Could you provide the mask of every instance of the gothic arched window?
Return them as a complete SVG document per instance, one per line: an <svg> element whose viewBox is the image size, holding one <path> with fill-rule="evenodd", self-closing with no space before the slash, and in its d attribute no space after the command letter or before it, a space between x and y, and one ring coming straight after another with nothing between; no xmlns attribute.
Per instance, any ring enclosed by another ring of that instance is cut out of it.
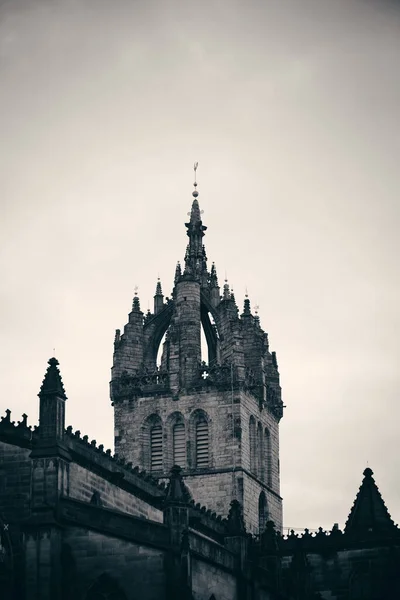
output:
<svg viewBox="0 0 400 600"><path fill-rule="evenodd" d="M163 466L162 441L162 425L154 425L150 430L150 450L151 460L150 465L151 471L158 471L162 470Z"/></svg>
<svg viewBox="0 0 400 600"><path fill-rule="evenodd" d="M263 480L264 476L264 450L262 425L259 421L257 428L257 475L259 479Z"/></svg>
<svg viewBox="0 0 400 600"><path fill-rule="evenodd" d="M266 483L270 488L272 485L272 466L271 443L271 438L270 431L265 427L264 438L264 447L265 455L264 459L265 479Z"/></svg>
<svg viewBox="0 0 400 600"><path fill-rule="evenodd" d="M249 423L249 434L250 456L250 469L253 474L257 474L257 469L256 446L256 424L255 419L251 415Z"/></svg>
<svg viewBox="0 0 400 600"><path fill-rule="evenodd" d="M185 427L183 423L176 423L173 428L173 464L178 466L185 467L186 463L186 448L185 431Z"/></svg>
<svg viewBox="0 0 400 600"><path fill-rule="evenodd" d="M259 521L259 533L260 535L264 532L268 518L268 510L266 497L264 491L260 493L258 505Z"/></svg>
<svg viewBox="0 0 400 600"><path fill-rule="evenodd" d="M196 427L196 467L204 467L208 466L209 462L209 447L208 424L205 419L202 419L197 422Z"/></svg>

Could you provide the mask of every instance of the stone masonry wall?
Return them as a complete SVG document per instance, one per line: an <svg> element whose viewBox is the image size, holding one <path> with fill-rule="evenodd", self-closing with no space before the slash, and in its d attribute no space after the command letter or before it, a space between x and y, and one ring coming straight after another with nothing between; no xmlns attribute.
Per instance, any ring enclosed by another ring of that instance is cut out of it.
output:
<svg viewBox="0 0 400 600"><path fill-rule="evenodd" d="M197 416L206 415L209 422L209 467L214 468L228 468L232 466L233 452L237 453L239 446L238 440L232 437L233 428L232 421L232 400L230 392L220 392L212 391L182 396L174 401L171 396L142 398L116 405L114 409L115 435L115 451L121 456L144 469L149 470L150 466L150 448L146 441L149 434L146 423L152 415L160 419L163 426L163 474L167 475L173 465L172 441L173 433L173 427L178 418L182 419L185 425L187 451L186 464L180 465L186 473L195 470L194 458L195 452L195 421ZM239 414L239 405L235 404L233 410Z"/></svg>
<svg viewBox="0 0 400 600"><path fill-rule="evenodd" d="M30 509L31 473L31 461L29 457L31 450L0 441L0 511L6 522L10 522L21 521L29 515Z"/></svg>
<svg viewBox="0 0 400 600"><path fill-rule="evenodd" d="M76 527L69 527L63 537L64 549L69 555L68 567L75 575L76 584L73 597L79 600L84 599L87 591L102 574L106 573L113 578L125 593L128 600L144 600L165 599L164 555L163 551L108 536Z"/></svg>
<svg viewBox="0 0 400 600"><path fill-rule="evenodd" d="M280 531L282 528L282 503L281 499L270 491L253 477L243 474L243 509L245 522L247 531L253 534L259 534L259 516L258 505L260 493L264 491L266 497L267 507L267 519L274 521L277 530Z"/></svg>
<svg viewBox="0 0 400 600"><path fill-rule="evenodd" d="M263 478L259 478L264 484L271 488L276 494L280 494L279 455L279 424L267 408L260 409L257 400L249 394L241 394L241 417L242 439L242 448L241 452L242 458L242 466L246 469L251 472L250 449L250 438L249 425L251 416L255 417L256 428L260 422L264 433L266 428L269 430L269 452L270 458L268 462L267 458L267 452L265 434L263 439L264 445L264 465Z"/></svg>
<svg viewBox="0 0 400 600"><path fill-rule="evenodd" d="M150 431L152 423L161 423L163 428L163 470L153 474L161 478L167 476L174 463L173 450L173 427L178 422L184 422L186 438L186 463L181 465L186 481L193 494L194 500L223 516L227 516L231 500L235 497L245 504L244 508L246 524L252 532L258 533L258 499L262 489L266 494L270 517L279 529L282 524L282 508L279 493L279 425L267 409L260 410L258 403L252 396L243 392L219 392L212 390L200 393L180 396L178 400L173 400L170 396L141 398L115 406L115 430L116 452L135 465L150 471ZM252 414L257 423L261 423L263 432L269 430L270 460L268 465L265 457L265 475L263 479L241 474L241 467L250 473L250 454L249 421ZM209 468L195 469L195 421L201 415L205 415L209 425ZM242 488L238 482L234 491L232 469L236 469L236 480L242 479Z"/></svg>
<svg viewBox="0 0 400 600"><path fill-rule="evenodd" d="M143 500L135 496L104 479L100 476L75 463L69 464L69 497L89 503L95 490L99 493L102 504L105 508L112 508L133 515L143 517L159 522L163 522L163 515L162 511L154 507Z"/></svg>
<svg viewBox="0 0 400 600"><path fill-rule="evenodd" d="M231 472L226 472L222 473L211 473L207 475L197 476L190 476L185 477L185 482L191 492L194 499L203 506L214 511L219 515L226 517L229 511L230 503L234 498L233 491L233 477L237 476Z"/></svg>
<svg viewBox="0 0 400 600"><path fill-rule="evenodd" d="M192 591L194 600L209 600L213 593L217 600L237 600L237 589L236 578L232 575L213 565L199 560L192 557Z"/></svg>

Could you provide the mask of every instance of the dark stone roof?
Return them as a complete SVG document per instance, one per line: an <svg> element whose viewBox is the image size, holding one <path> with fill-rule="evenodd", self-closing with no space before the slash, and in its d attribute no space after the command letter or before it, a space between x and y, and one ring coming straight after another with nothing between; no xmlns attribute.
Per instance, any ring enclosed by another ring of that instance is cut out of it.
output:
<svg viewBox="0 0 400 600"><path fill-rule="evenodd" d="M373 477L373 473L370 468L366 468L363 473L364 477L346 523L344 532L347 534L363 534L368 532L379 533L391 533L396 528L387 509Z"/></svg>

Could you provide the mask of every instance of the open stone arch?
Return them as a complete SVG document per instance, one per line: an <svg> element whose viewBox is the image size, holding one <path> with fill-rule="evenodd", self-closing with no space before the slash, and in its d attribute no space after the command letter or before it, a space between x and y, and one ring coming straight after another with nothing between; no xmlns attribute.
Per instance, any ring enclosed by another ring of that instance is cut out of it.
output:
<svg viewBox="0 0 400 600"><path fill-rule="evenodd" d="M155 369L157 364L157 356L160 344L164 335L170 327L173 311L173 304L171 301L160 313L149 320L144 326L144 337L145 341L144 354L144 365L151 370Z"/></svg>
<svg viewBox="0 0 400 600"><path fill-rule="evenodd" d="M148 322L144 324L144 339L145 343L144 352L144 365L148 370L153 371L157 366L157 357L159 352L159 348L164 336L170 328L172 323L173 311L173 302L171 301L159 314L151 318ZM200 318L206 340L208 351L208 364L212 365L219 362L219 350L220 330L219 317L217 312L211 304L205 294L201 293L200 314Z"/></svg>

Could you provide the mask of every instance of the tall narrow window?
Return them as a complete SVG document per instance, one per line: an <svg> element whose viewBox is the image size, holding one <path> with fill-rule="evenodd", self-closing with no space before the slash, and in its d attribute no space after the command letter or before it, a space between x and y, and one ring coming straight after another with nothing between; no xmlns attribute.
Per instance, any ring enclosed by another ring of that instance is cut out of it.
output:
<svg viewBox="0 0 400 600"><path fill-rule="evenodd" d="M179 423L174 426L173 431L173 464L179 466L184 467L186 463L185 432L185 427L183 423Z"/></svg>
<svg viewBox="0 0 400 600"><path fill-rule="evenodd" d="M263 432L261 423L259 421L257 428L257 475L259 479L264 480L264 453L263 446L264 448L263 439Z"/></svg>
<svg viewBox="0 0 400 600"><path fill-rule="evenodd" d="M152 427L150 434L151 460L151 471L157 471L162 470L162 428L160 425Z"/></svg>
<svg viewBox="0 0 400 600"><path fill-rule="evenodd" d="M259 514L259 533L260 535L264 532L268 518L268 512L267 503L265 495L263 491L260 493L258 506Z"/></svg>
<svg viewBox="0 0 400 600"><path fill-rule="evenodd" d="M204 420L197 422L196 429L196 467L203 467L208 466L209 460L209 454L208 431L208 423Z"/></svg>
<svg viewBox="0 0 400 600"><path fill-rule="evenodd" d="M251 415L249 423L249 433L250 455L250 469L253 474L257 475L257 466L256 443L256 424L255 419Z"/></svg>
<svg viewBox="0 0 400 600"><path fill-rule="evenodd" d="M265 472L265 478L264 478L268 486L271 487L272 485L272 467L271 444L271 437L268 428L265 428L265 436L264 445L265 457L264 462L266 474Z"/></svg>

